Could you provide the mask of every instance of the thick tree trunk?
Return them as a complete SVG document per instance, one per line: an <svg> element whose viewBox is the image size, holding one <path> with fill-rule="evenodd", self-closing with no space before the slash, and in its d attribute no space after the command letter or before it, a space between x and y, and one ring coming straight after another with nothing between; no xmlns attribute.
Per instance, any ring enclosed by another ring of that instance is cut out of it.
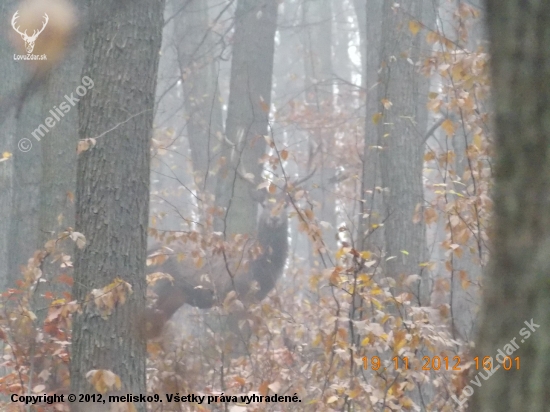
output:
<svg viewBox="0 0 550 412"><path fill-rule="evenodd" d="M550 291L549 281L550 265L550 100L550 84L549 80L550 50L547 43L550 36L550 5L549 1L487 0L487 17L491 44L492 70L496 136L495 140L496 162L495 171L493 248L484 290L482 318L475 356L494 356L503 350L513 359L513 370L505 371L495 360L492 365L501 367L479 387L469 387L474 392L470 410L487 412L524 411L536 412L550 410ZM459 400L465 401L471 393L466 387ZM516 357L520 362L520 368L516 371ZM509 343L514 339L518 349Z"/></svg>
<svg viewBox="0 0 550 412"><path fill-rule="evenodd" d="M409 20L414 19L423 22L423 1L401 3L398 8L392 2L384 1L383 10L381 57L381 83L378 87L378 97L383 115L378 124L379 137L379 145L383 147L380 158L382 185L387 192L384 193L385 221L384 225L386 253L388 275L397 278L403 275L421 274L422 268L418 265L425 260L427 251L423 214L419 213L419 221L413 221L415 214L423 204L422 172L423 168L423 137L426 127L421 108L425 107L427 99L426 80L422 78L413 62L418 61L422 35L410 33ZM414 290L423 304L427 303L427 282L421 282L420 288Z"/></svg>
<svg viewBox="0 0 550 412"><path fill-rule="evenodd" d="M59 119L40 143L42 152L42 167L38 224L38 240L37 249L43 249L46 242L51 239L57 239L60 233L70 227L74 227L75 217L75 201L78 134L78 111L76 107L68 111L62 111L57 107L67 102L64 96L75 92L78 86L83 85L81 77L84 56L83 37L80 36L67 52L65 59L51 72L45 85L45 95L42 104L42 110L44 118L52 117L54 112ZM44 270L47 280L52 281L60 272L59 262L53 262L48 258L44 264ZM69 242L58 242L56 246L56 253L62 252L73 256L74 250ZM59 282L53 282L48 285L48 289L62 292L66 286ZM43 302L39 299L36 304L43 307ZM47 312L43 310L39 316L45 317ZM88 85L87 90L92 86ZM59 112L63 113L62 117Z"/></svg>
<svg viewBox="0 0 550 412"><path fill-rule="evenodd" d="M110 370L120 377L122 384L121 392L145 393L145 367L146 347L139 315L145 308L145 266L148 222L150 143L157 71L163 21L164 0L138 0L130 2L90 0L91 25L85 37L86 56L83 73L94 81L94 86L79 103L80 139L97 137L97 145L82 153L78 160L76 219L76 229L88 238L85 248L76 252L73 295L82 305L82 312L74 316L71 361L71 391L78 394L95 392L85 378L89 370ZM92 290L107 287L117 277L131 285L133 292L124 304L117 304L109 316L101 317L87 298ZM112 11L103 19L93 19L107 6ZM75 403L74 411L89 410L89 405ZM145 404L137 404L137 410L145 412Z"/></svg>

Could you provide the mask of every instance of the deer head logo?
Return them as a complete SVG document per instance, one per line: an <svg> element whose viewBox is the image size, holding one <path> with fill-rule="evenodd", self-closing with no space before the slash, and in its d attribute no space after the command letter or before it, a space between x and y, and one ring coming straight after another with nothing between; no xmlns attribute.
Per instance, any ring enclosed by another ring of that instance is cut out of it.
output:
<svg viewBox="0 0 550 412"><path fill-rule="evenodd" d="M42 28L39 30L34 30L31 36L28 35L26 29L23 33L19 30L19 26L16 26L16 20L18 19L19 15L18 16L19 11L17 11L13 16L11 23L13 28L17 33L21 35L22 38L25 42L25 47L28 54L32 53L34 48L36 39L44 29L49 21L49 17L45 12L44 16L44 22Z"/></svg>

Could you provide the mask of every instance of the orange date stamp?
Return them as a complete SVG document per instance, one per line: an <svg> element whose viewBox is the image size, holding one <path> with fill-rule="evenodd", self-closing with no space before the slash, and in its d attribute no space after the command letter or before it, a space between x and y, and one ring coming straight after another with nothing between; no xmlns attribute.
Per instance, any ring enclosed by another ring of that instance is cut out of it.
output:
<svg viewBox="0 0 550 412"><path fill-rule="evenodd" d="M455 356L451 358L447 356L424 356L422 359L422 365L413 368L409 363L409 358L405 356L401 357L397 356L393 357L389 366L384 366L379 356L365 357L362 358L364 369L370 369L374 371L386 370L393 366L395 370L401 369L408 370L436 370L434 371L442 370L461 371L461 356ZM493 358L489 356L482 357L477 357L473 358L473 365L476 370L482 369L487 370L494 370L494 365ZM520 357L513 358L509 356L505 356L502 361L498 360L500 364L498 368L502 367L505 370L520 370Z"/></svg>

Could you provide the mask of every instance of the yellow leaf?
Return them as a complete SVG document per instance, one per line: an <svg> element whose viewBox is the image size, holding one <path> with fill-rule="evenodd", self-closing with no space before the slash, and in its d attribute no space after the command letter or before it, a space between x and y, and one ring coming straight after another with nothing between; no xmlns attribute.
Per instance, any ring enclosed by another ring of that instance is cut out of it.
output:
<svg viewBox="0 0 550 412"><path fill-rule="evenodd" d="M334 396L330 396L327 400L327 404L333 403L337 401L338 399L338 397L333 395Z"/></svg>
<svg viewBox="0 0 550 412"><path fill-rule="evenodd" d="M442 124L441 126L444 130L448 136L454 135L455 131L455 127L453 123L450 119L446 119Z"/></svg>
<svg viewBox="0 0 550 412"><path fill-rule="evenodd" d="M348 392L348 394L349 398L354 399L361 395L363 392L363 391L360 387L356 387L356 388Z"/></svg>
<svg viewBox="0 0 550 412"><path fill-rule="evenodd" d="M405 255L409 255L409 252L405 250L401 250L401 254L402 253Z"/></svg>
<svg viewBox="0 0 550 412"><path fill-rule="evenodd" d="M404 347L407 344L406 337L407 332L404 330L400 330L402 331L396 331L394 334L394 353L398 353L400 349Z"/></svg>
<svg viewBox="0 0 550 412"><path fill-rule="evenodd" d="M371 257L371 252L369 251L362 251L360 254L361 258L365 260L369 260Z"/></svg>
<svg viewBox="0 0 550 412"><path fill-rule="evenodd" d="M478 151L481 151L482 149L482 138L480 134L475 134L473 138L473 141L474 145Z"/></svg>
<svg viewBox="0 0 550 412"><path fill-rule="evenodd" d="M362 346L366 346L369 342L370 341L369 337L365 337L362 341L361 344Z"/></svg>
<svg viewBox="0 0 550 412"><path fill-rule="evenodd" d="M2 158L4 159L8 159L12 157L12 154L9 152L3 152L2 154Z"/></svg>
<svg viewBox="0 0 550 412"><path fill-rule="evenodd" d="M378 112L379 113L375 113L372 117L372 120L373 124L377 125L381 119L382 117L382 113Z"/></svg>
<svg viewBox="0 0 550 412"><path fill-rule="evenodd" d="M418 21L414 20L410 20L409 23L409 29L412 34L415 35L420 31L421 27L421 26Z"/></svg>
<svg viewBox="0 0 550 412"><path fill-rule="evenodd" d="M401 400L401 404L405 409L409 410L412 409L413 405L413 403L411 399L407 397L405 397Z"/></svg>
<svg viewBox="0 0 550 412"><path fill-rule="evenodd" d="M318 334L312 343L313 348L314 347L317 347L321 342L322 338L320 334Z"/></svg>

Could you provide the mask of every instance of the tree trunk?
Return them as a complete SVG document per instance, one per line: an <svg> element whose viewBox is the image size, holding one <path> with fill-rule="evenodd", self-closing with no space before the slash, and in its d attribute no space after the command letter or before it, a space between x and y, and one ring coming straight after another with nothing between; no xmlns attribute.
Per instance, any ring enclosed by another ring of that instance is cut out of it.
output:
<svg viewBox="0 0 550 412"><path fill-rule="evenodd" d="M550 89L549 75L550 57L548 42L550 35L550 3L546 1L487 0L487 19L491 45L493 90L496 135L495 140L496 162L495 168L493 248L484 289L482 316L475 357L495 356L502 350L513 359L513 371L498 370L478 388L470 387L474 394L469 410L486 412L525 411L536 412L549 410L550 400L550 288L549 284L550 262L550 145L549 101ZM462 403L472 395L467 386L459 398ZM520 361L520 369L516 370L516 356ZM493 366L503 367L497 361L493 361ZM518 348L511 344L512 339Z"/></svg>
<svg viewBox="0 0 550 412"><path fill-rule="evenodd" d="M175 26L175 36L178 42L177 52L180 72L183 83L184 99L188 138L193 165L194 178L198 187L211 193L214 191L216 180L213 174L218 162L220 139L223 134L223 122L218 83L218 74L214 51L217 50L209 24L208 9L208 0L190 0Z"/></svg>
<svg viewBox="0 0 550 412"><path fill-rule="evenodd" d="M260 183L263 165L257 162L266 151L266 136L271 99L274 47L274 39L276 28L278 2L270 0L238 0L235 16L235 27L230 89L226 127L226 137L222 153L225 163L219 173L216 190L216 204L226 210L225 218L216 221L216 229L228 234L245 233L252 234L256 228L256 219L252 218L257 216L257 204L250 199L250 184L238 177L236 171L253 174L256 182Z"/></svg>
<svg viewBox="0 0 550 412"><path fill-rule="evenodd" d="M378 96L380 59L382 4L379 0L354 0L361 39L360 37L362 68L362 86L366 94L366 107L364 129L364 145L362 163L362 173L357 241L360 250L370 250L374 252L383 248L383 232L380 225L382 221L382 194L375 188L381 186L377 127L373 120L379 111L379 105Z"/></svg>
<svg viewBox="0 0 550 412"><path fill-rule="evenodd" d="M422 35L410 33L409 24L410 19L425 23L422 16L423 1L402 3L397 8L392 2L384 1L383 6L381 57L381 83L378 87L379 109L383 114L378 124L379 144L383 149L380 154L382 185L385 191L384 196L385 218L384 228L386 250L387 268L388 275L397 278L403 275L422 274L422 269L419 264L425 261L427 249L422 210L423 198L422 171L423 167L423 137L426 126L421 120L422 113L420 109L424 107L427 100L427 90L424 90L427 80L422 78L414 62L418 61ZM427 282L423 282L414 292L423 303L427 303ZM418 212L419 220L413 222L414 214Z"/></svg>
<svg viewBox="0 0 550 412"><path fill-rule="evenodd" d="M43 121L54 114L59 119L40 143L42 151L42 168L38 225L38 240L37 249L42 249L47 241L51 239L57 239L60 233L70 227L74 227L77 156L76 152L78 141L78 112L76 107L62 106L63 102L67 103L64 96L75 92L78 86L82 85L81 75L84 56L83 37L78 37L76 41L67 52L64 60L51 72L45 85L45 95L42 104ZM48 259L43 266L48 280L52 280L59 273L59 262L50 263L52 259ZM61 252L73 256L74 251L69 242L61 242L56 245L56 253ZM50 290L62 291L63 283L54 282L47 285ZM70 111L63 111L57 106L70 107Z"/></svg>
<svg viewBox="0 0 550 412"><path fill-rule="evenodd" d="M337 245L336 238L336 197L334 193L334 185L331 181L335 175L336 164L331 155L331 145L335 143L330 132L330 124L333 113L333 79L332 56L332 9L330 0L307 0L302 3L303 12L304 40L305 96L306 104L312 107L312 111L316 112L317 124L326 119L319 127L312 127L308 134L308 142L313 158L308 159L312 166L317 168L312 178L311 185L312 189L310 193L317 219L330 223L331 230L324 230L323 242L329 251L335 251ZM310 249L310 266L316 259L316 255Z"/></svg>
<svg viewBox="0 0 550 412"><path fill-rule="evenodd" d="M12 208L13 184L13 150L15 150L14 141L19 141L16 138L16 121L13 116L9 116L2 124L3 143L0 152L0 160L3 160L3 152L10 152L12 156L8 159L0 162L0 285L4 288L8 286L9 280L13 280L13 274L9 274L9 263L10 241L9 237ZM12 91L13 85L21 82L21 62L12 60L11 56L13 49L7 36L0 36L0 53L7 58L0 60L0 72L3 73L4 81L0 83L0 95L4 96L8 93ZM0 15L8 16L15 11L15 0L4 1L0 5Z"/></svg>
<svg viewBox="0 0 550 412"><path fill-rule="evenodd" d="M74 316L71 360L71 392L78 394L95 392L87 381L86 374L91 370L110 370L120 377L122 384L121 393L145 394L145 369L146 347L139 313L145 309L147 230L148 222L150 143L163 16L164 0L137 0L130 2L90 0L91 23L84 42L87 53L82 74L93 80L94 86L79 103L79 135L81 139L97 137L97 145L82 153L78 160L76 215L76 230L87 237L87 245L76 252L73 295L82 306L82 312ZM109 286L117 277L131 285L133 292L124 303L119 303L108 316L101 317L93 301L86 300L91 291ZM104 19L94 19L102 10L109 7L111 11ZM74 411L90 410L88 405L74 403ZM137 404L137 410L145 412L145 404Z"/></svg>

